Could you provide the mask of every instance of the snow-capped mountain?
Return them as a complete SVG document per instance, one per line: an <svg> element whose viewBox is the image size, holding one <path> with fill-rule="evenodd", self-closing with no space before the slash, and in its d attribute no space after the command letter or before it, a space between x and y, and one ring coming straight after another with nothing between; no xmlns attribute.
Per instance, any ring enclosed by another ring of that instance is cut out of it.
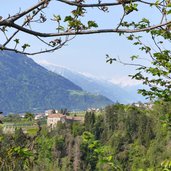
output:
<svg viewBox="0 0 171 171"><path fill-rule="evenodd" d="M110 81L97 78L96 77L92 75L87 73L83 73L77 72L67 68L45 62L40 62L38 63L47 69L64 77L68 79L77 85L78 85L84 90L88 92L104 95L105 96L112 100L112 101L126 104L140 101L143 102L145 101L145 98L141 95L137 93L137 90L142 87L139 85L128 86L124 86L124 87L118 84L115 84Z"/></svg>

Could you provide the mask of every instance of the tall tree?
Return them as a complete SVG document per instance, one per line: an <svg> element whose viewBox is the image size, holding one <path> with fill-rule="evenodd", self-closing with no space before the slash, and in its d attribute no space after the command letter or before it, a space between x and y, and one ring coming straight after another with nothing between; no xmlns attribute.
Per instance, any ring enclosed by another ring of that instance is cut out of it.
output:
<svg viewBox="0 0 171 171"><path fill-rule="evenodd" d="M25 119L27 119L29 121L33 121L34 119L34 114L27 112L25 115Z"/></svg>

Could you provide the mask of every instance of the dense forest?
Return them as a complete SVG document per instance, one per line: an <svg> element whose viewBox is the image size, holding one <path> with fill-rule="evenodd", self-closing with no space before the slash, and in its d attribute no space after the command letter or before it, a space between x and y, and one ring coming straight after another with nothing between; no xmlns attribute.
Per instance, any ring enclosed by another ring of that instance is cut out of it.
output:
<svg viewBox="0 0 171 171"><path fill-rule="evenodd" d="M151 110L143 105L139 107L132 105L127 105L117 104L106 107L105 110L100 113L87 112L85 116L85 123L58 123L56 129L50 131L45 127L40 126L36 134L31 136L27 134L23 133L22 129L16 129L15 134L3 134L1 125L0 142L0 170L4 171L6 170L21 171L25 170L42 171L67 171L103 171L101 170L110 171L158 171L170 169L171 143L170 127L171 115L170 117L171 107L170 103L156 102Z"/></svg>

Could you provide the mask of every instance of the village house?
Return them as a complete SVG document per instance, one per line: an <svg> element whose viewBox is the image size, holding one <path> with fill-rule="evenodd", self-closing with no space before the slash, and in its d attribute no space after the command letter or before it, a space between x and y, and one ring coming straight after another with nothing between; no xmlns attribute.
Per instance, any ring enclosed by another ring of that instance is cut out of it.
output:
<svg viewBox="0 0 171 171"><path fill-rule="evenodd" d="M152 102L148 102L144 103L138 102L139 103L134 103L131 105L138 107L149 109L152 109L153 107L153 103Z"/></svg>
<svg viewBox="0 0 171 171"><path fill-rule="evenodd" d="M47 118L47 126L52 129L56 127L56 126L59 121L63 123L68 122L83 122L84 120L84 118L82 117L77 117L67 116L59 113L57 114L49 114Z"/></svg>
<svg viewBox="0 0 171 171"><path fill-rule="evenodd" d="M40 113L35 115L35 120L37 120L41 119L45 117L45 114L44 113Z"/></svg>

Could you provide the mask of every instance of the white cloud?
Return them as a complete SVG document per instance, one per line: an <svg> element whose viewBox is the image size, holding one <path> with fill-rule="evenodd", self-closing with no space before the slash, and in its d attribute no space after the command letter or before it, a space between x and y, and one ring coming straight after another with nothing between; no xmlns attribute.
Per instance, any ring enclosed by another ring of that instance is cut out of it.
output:
<svg viewBox="0 0 171 171"><path fill-rule="evenodd" d="M67 67L57 65L53 63L51 63L46 60L38 60L34 61L41 65L45 65L57 67L61 67L65 68Z"/></svg>
<svg viewBox="0 0 171 171"><path fill-rule="evenodd" d="M87 77L97 79L101 79L99 78L98 78L94 75L90 73L86 72L81 72L73 70L75 69L68 68L68 67L55 64L51 63L46 60L39 60L35 62L37 62L37 63L43 66L48 66L60 68L66 69L72 72L83 75Z"/></svg>
<svg viewBox="0 0 171 171"><path fill-rule="evenodd" d="M142 84L142 82L137 80L131 79L131 78L127 76L123 76L119 77L116 76L116 77L108 81L112 82L110 83L121 85L123 87L129 86L133 86L137 85Z"/></svg>
<svg viewBox="0 0 171 171"><path fill-rule="evenodd" d="M62 66L52 63L51 63L46 60L37 60L36 62L41 65L46 66L51 66L52 68L51 69L53 72L53 67L56 68L54 67L61 68L62 68L70 71L75 73L83 75L91 79L91 78L94 79L104 81L109 81L110 83L124 87L131 86L133 86L138 85L143 83L140 81L135 80L130 78L131 77L125 76L115 76L112 78L108 80L103 77L98 77L92 74L87 72L82 72L76 71L73 69L65 67L67 66Z"/></svg>
<svg viewBox="0 0 171 171"><path fill-rule="evenodd" d="M65 66L59 65L49 62L46 60L36 60L35 62L42 66L47 67L51 70L54 71L56 67L57 68L59 69L70 70L68 71L74 72L74 70L69 68Z"/></svg>

